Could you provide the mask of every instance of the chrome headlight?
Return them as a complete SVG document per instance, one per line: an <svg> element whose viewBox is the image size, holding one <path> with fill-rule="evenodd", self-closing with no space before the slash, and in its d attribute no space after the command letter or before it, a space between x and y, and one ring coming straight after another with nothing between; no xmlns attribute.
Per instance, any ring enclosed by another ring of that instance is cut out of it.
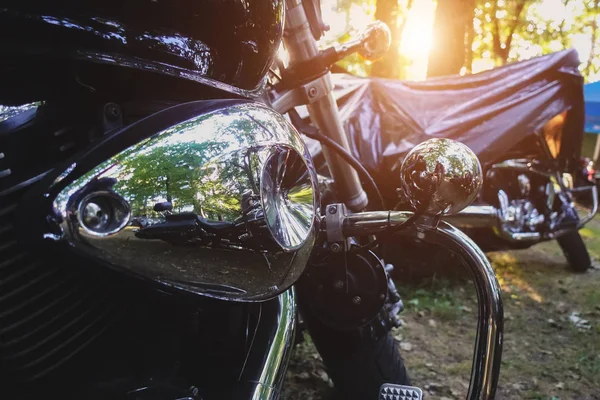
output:
<svg viewBox="0 0 600 400"><path fill-rule="evenodd" d="M160 112L126 128L76 160L69 166L46 180L43 199L51 200L54 211L46 216L57 223L43 235L53 240L68 243L71 249L114 268L175 288L222 299L246 301L268 299L287 289L302 274L312 249L318 228L318 196L315 172L307 149L296 131L281 115L262 105L241 101L223 100L191 103Z"/></svg>

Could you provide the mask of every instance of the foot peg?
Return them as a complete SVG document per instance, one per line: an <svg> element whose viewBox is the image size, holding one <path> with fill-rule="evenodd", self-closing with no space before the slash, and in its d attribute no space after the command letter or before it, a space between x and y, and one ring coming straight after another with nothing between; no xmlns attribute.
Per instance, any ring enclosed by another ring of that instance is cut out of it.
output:
<svg viewBox="0 0 600 400"><path fill-rule="evenodd" d="M422 390L419 388L411 386L405 386L401 385L384 383L380 388L379 400L422 400Z"/></svg>

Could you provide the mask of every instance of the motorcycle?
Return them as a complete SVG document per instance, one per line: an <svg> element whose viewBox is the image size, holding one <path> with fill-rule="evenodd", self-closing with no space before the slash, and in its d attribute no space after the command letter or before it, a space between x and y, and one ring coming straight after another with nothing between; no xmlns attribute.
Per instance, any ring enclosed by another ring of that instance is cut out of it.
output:
<svg viewBox="0 0 600 400"><path fill-rule="evenodd" d="M502 301L494 272L483 252L465 235L441 219L468 206L480 191L482 176L479 161L469 148L451 140L433 140L416 147L404 162L402 189L415 211L388 211L363 190L359 176L370 185L374 180L350 154L333 94L329 65L355 51L375 56L389 46L389 32L379 23L354 42L320 51L316 44L324 30L319 1L275 0L260 3L131 1L126 3L60 1L49 4L32 0L0 6L0 30L4 52L0 82L0 103L4 104L0 126L0 390L3 398L168 399L279 399L301 316L338 391L348 398L422 398L421 389L412 386L390 330L397 326L402 303L378 246L399 239L440 245L455 252L472 275L479 303L479 315L468 399L493 399L499 376L503 326ZM319 178L305 142L287 118L297 120L294 108L306 103L317 129L304 131L328 146L325 155L332 180ZM281 39L292 56L277 84L266 80Z"/></svg>
<svg viewBox="0 0 600 400"><path fill-rule="evenodd" d="M422 82L408 82L377 78L360 78L345 74L335 74L333 94L341 110L343 126L348 135L353 155L368 169L381 188L391 188L384 192L385 207L408 210L410 205L393 190L400 185L402 161L408 152L419 143L430 138L450 138L468 145L481 161L485 178L482 191L474 203L445 219L465 232L485 251L527 248L542 241L557 240L574 272L585 272L592 264L585 245L578 231L596 214L598 207L597 191L590 162L579 158L583 136L583 79L578 70L579 62L575 49L560 52L507 65L474 75L442 77ZM406 262L406 255L415 245L397 246L386 258ZM311 152L318 168L325 163L318 143L312 143ZM413 267L407 266L406 270L423 269L420 265L430 263L419 253ZM300 113L301 123L309 119L305 110Z"/></svg>

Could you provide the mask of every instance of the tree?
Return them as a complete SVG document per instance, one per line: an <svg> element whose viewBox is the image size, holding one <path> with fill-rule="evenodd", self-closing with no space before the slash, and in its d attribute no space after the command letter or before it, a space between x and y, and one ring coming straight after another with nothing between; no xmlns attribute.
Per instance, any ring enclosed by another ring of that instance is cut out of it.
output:
<svg viewBox="0 0 600 400"><path fill-rule="evenodd" d="M521 17L525 8L526 4L528 0L507 0L503 1L496 1L492 2L491 11L489 15L492 22L492 30L493 48L495 56L500 60L501 64L506 64L508 59L514 35L516 30L522 22ZM500 4L506 5L502 8Z"/></svg>
<svg viewBox="0 0 600 400"><path fill-rule="evenodd" d="M600 15L600 0L592 0L586 2L586 9L589 16L587 24L590 32L591 44L588 59L583 68L583 73L587 78L593 73L599 71L593 67L597 57L600 56L597 52L600 45L600 36L598 30Z"/></svg>
<svg viewBox="0 0 600 400"><path fill-rule="evenodd" d="M433 33L433 46L429 58L427 76L430 77L455 74L459 73L465 62L465 37L467 33L467 26L471 25L474 5L474 0L438 0L435 15Z"/></svg>
<svg viewBox="0 0 600 400"><path fill-rule="evenodd" d="M216 142L207 142L205 143L178 143L151 147L141 154L132 153L131 157L126 156L120 161L117 188L126 193L131 200L131 209L138 215L149 215L155 203L162 198L174 203L174 210L180 210L181 207L192 205L197 209L197 184L200 180L200 175L205 173L201 168L208 159L217 155L224 145Z"/></svg>

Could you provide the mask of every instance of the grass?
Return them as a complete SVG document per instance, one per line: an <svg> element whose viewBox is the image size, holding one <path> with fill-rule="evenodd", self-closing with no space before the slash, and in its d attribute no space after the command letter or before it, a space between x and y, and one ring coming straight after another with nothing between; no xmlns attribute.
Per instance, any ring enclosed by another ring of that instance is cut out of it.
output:
<svg viewBox="0 0 600 400"><path fill-rule="evenodd" d="M464 312L462 308L463 306L460 298L460 294L465 292L459 289L455 291L456 285L451 285L449 281L442 279L443 280L428 281L421 283L418 287L404 285L397 283L398 288L404 298L409 300L405 301L405 307L408 312L416 313L422 316L427 315L445 321L455 320L461 317Z"/></svg>

